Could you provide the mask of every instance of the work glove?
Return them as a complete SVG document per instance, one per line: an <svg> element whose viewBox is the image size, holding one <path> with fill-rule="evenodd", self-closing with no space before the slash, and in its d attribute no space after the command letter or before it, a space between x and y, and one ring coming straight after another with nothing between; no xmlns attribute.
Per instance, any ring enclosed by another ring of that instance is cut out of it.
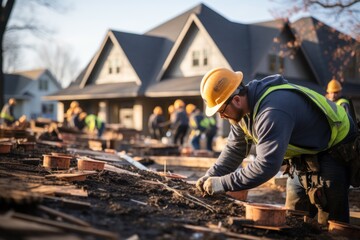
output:
<svg viewBox="0 0 360 240"><path fill-rule="evenodd" d="M221 178L219 177L210 177L204 182L203 187L204 191L209 195L217 194L225 192L223 186L221 182Z"/></svg>
<svg viewBox="0 0 360 240"><path fill-rule="evenodd" d="M196 184L196 188L202 193L204 193L205 192L203 186L204 182L211 176L206 175L202 177L197 180Z"/></svg>

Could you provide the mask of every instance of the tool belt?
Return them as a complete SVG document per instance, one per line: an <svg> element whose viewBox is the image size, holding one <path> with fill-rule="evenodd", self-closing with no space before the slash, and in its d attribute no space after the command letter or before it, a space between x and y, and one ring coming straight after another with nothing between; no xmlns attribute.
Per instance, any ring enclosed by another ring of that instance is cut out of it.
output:
<svg viewBox="0 0 360 240"><path fill-rule="evenodd" d="M283 174L287 174L293 178L294 172L298 175L302 185L305 189L311 203L315 205L319 209L323 209L326 207L327 203L326 195L325 194L323 184L320 182L319 175L320 166L318 160L318 154L310 155L305 155L305 154L293 158L288 160L287 167Z"/></svg>

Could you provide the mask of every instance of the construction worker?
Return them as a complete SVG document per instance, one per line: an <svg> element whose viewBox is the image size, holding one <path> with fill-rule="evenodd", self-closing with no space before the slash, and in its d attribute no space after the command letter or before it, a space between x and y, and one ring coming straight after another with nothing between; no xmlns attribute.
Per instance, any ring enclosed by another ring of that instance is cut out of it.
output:
<svg viewBox="0 0 360 240"><path fill-rule="evenodd" d="M186 105L186 111L189 117L189 126L191 130L189 136L189 141L193 150L199 150L200 148L200 139L202 134L205 130L205 129L201 124L202 120L203 122L204 117L203 113L193 104L192 105L191 103Z"/></svg>
<svg viewBox="0 0 360 240"><path fill-rule="evenodd" d="M77 116L76 115L75 110L79 108L82 109L79 107L79 103L76 101L72 101L69 108L66 112L66 122L69 127L75 127L75 125L74 121ZM78 112L77 114L79 114Z"/></svg>
<svg viewBox="0 0 360 240"><path fill-rule="evenodd" d="M200 124L205 130L204 130L206 138L206 149L210 151L213 151L213 140L217 133L217 126L215 118L212 116L208 117L204 117Z"/></svg>
<svg viewBox="0 0 360 240"><path fill-rule="evenodd" d="M331 101L335 102L336 104L341 106L345 108L346 112L348 112L355 122L356 122L356 118L354 109L350 101L344 97L342 95L342 86L340 82L335 79L333 79L328 83L327 88L327 92L326 97Z"/></svg>
<svg viewBox="0 0 360 240"><path fill-rule="evenodd" d="M174 103L174 107L175 111L174 112L174 117L170 120L172 120L171 127L173 129L174 135L174 144L178 144L181 146L183 146L185 136L186 136L189 126L189 119L186 112L185 108L185 104L183 100L179 99L176 99Z"/></svg>
<svg viewBox="0 0 360 240"><path fill-rule="evenodd" d="M154 139L161 140L164 134L163 131L163 126L160 125L165 122L164 116L163 115L163 111L161 107L160 106L156 106L153 110L153 112L150 116L148 122L148 127L152 138Z"/></svg>
<svg viewBox="0 0 360 240"><path fill-rule="evenodd" d="M89 115L85 112L81 112L79 116L79 120L82 121L84 121L85 125L90 132L95 132L96 129L97 131L97 136L99 139L102 135L105 129L105 124L100 118L93 114L89 114Z"/></svg>
<svg viewBox="0 0 360 240"><path fill-rule="evenodd" d="M286 207L290 209L308 211L310 217L314 217L317 212L319 224L327 224L327 220L335 220L349 223L348 189L350 184L348 169L344 162L350 159L358 161L360 152L350 155L343 150L353 146L355 140L360 143L354 123L343 108L331 102L327 101L325 97L307 88L291 84L280 75L273 75L260 80L254 80L244 85L242 72L237 72L224 68L217 68L208 72L203 78L200 85L201 96L206 104L206 115L211 116L218 112L221 118L227 119L231 122L231 127L227 142L216 162L196 184L199 190L210 195L230 191L236 191L254 188L269 180L278 173L283 162L286 158L291 168L287 182ZM238 168L246 155L246 139L251 139L255 144L257 157L244 168ZM339 154L343 159L337 159Z"/></svg>
<svg viewBox="0 0 360 240"><path fill-rule="evenodd" d="M14 98L10 98L6 104L3 107L1 111L0 117L3 124L4 124L7 126L11 126L16 120L14 116L14 106L16 105L16 101Z"/></svg>

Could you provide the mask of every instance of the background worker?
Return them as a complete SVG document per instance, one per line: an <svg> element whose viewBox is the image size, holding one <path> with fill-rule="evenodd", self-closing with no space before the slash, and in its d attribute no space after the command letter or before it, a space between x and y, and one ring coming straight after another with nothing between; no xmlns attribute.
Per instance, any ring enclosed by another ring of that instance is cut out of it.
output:
<svg viewBox="0 0 360 240"><path fill-rule="evenodd" d="M81 109L79 106L79 103L76 101L72 101L67 111L66 112L66 120L67 126L71 127L75 127L75 119L79 113L75 113L76 109L80 108Z"/></svg>
<svg viewBox="0 0 360 240"><path fill-rule="evenodd" d="M156 106L153 110L153 112L150 116L148 122L148 127L152 138L154 139L161 140L164 134L164 130L163 132L164 127L162 125L165 121L162 108L160 106Z"/></svg>
<svg viewBox="0 0 360 240"><path fill-rule="evenodd" d="M14 106L16 105L16 101L14 98L10 98L6 104L2 108L0 116L2 124L4 124L9 127L10 126L16 121L14 114Z"/></svg>
<svg viewBox="0 0 360 240"><path fill-rule="evenodd" d="M213 140L217 133L217 126L215 118L213 116L207 117L205 116L201 122L201 126L205 129L206 143L206 149L210 151L213 151Z"/></svg>
<svg viewBox="0 0 360 240"><path fill-rule="evenodd" d="M345 108L346 112L350 114L350 115L356 123L356 117L354 109L350 101L344 97L343 98L342 91L342 86L340 82L335 79L333 79L328 83L327 88L327 92L326 97L331 101L335 102L336 104L341 106Z"/></svg>
<svg viewBox="0 0 360 240"><path fill-rule="evenodd" d="M290 209L309 211L309 216L313 217L318 213L318 223L327 225L327 220L335 220L343 222L349 222L348 192L349 184L348 168L341 162L354 157L348 153L340 153L344 159L336 159L334 154L340 152L342 146L353 144L355 137L360 142L354 123L343 108L327 101L325 97L309 89L288 83L281 75L273 75L260 80L250 81L245 87L242 73L223 68L217 68L210 71L203 77L200 87L201 95L206 104L206 115L211 116L218 112L221 117L230 121L231 127L227 142L216 162L196 184L198 189L210 195L230 191L236 191L250 189L258 186L267 181L277 174L281 167L284 159L289 159L289 164L294 171L290 171L290 176L287 181L286 207ZM257 157L244 168L238 168L246 156L244 134L255 142ZM360 153L356 153L358 159Z"/></svg>
<svg viewBox="0 0 360 240"><path fill-rule="evenodd" d="M201 122L203 121L204 117L203 113L193 104L192 105L191 103L186 105L186 111L189 117L189 125L190 129L189 140L191 146L193 150L199 150L200 148L200 140L202 133L206 130L204 129L206 128L202 127Z"/></svg>
<svg viewBox="0 0 360 240"><path fill-rule="evenodd" d="M185 108L185 104L183 100L179 99L176 99L174 103L174 107L175 111L173 112L174 116L172 119L171 128L173 129L174 135L174 144L178 144L181 146L183 146L185 136L186 136L189 126L189 119L186 112Z"/></svg>
<svg viewBox="0 0 360 240"><path fill-rule="evenodd" d="M91 133L95 132L96 129L97 131L97 137L100 139L105 129L105 124L100 118L93 114L89 114L89 115L85 112L81 112L79 116L79 120L84 122L87 128Z"/></svg>

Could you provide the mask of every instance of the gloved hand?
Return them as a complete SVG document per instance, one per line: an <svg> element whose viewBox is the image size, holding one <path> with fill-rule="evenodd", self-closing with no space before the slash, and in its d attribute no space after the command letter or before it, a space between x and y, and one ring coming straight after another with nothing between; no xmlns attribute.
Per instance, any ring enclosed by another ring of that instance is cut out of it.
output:
<svg viewBox="0 0 360 240"><path fill-rule="evenodd" d="M196 184L196 188L202 193L204 193L205 192L203 186L204 182L211 176L206 175L202 177L197 180Z"/></svg>
<svg viewBox="0 0 360 240"><path fill-rule="evenodd" d="M222 184L220 179L222 179L219 177L210 177L204 182L203 187L204 191L208 194L211 195L225 192Z"/></svg>

